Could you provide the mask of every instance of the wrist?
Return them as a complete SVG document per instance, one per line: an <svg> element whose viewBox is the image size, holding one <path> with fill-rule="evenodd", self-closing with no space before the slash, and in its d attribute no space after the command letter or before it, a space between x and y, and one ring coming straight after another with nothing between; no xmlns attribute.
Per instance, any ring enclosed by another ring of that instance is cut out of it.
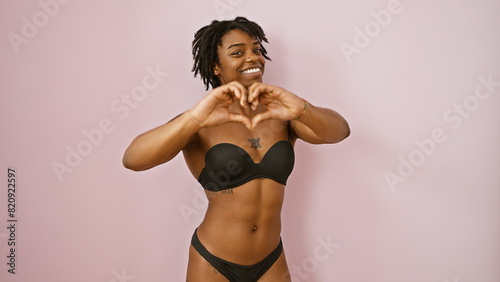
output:
<svg viewBox="0 0 500 282"><path fill-rule="evenodd" d="M303 100L304 104L304 107L302 111L299 115L295 120L299 120L307 111L307 108L308 104L306 100L302 98L300 99Z"/></svg>
<svg viewBox="0 0 500 282"><path fill-rule="evenodd" d="M203 123L193 114L192 110L189 110L185 112L185 113L190 121L195 125L199 127L200 128L204 127Z"/></svg>

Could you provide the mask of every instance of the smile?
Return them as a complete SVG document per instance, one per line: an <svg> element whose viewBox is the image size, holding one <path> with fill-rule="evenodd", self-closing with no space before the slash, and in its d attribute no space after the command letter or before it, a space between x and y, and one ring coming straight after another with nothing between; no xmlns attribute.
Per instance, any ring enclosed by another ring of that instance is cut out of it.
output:
<svg viewBox="0 0 500 282"><path fill-rule="evenodd" d="M253 69L249 69L242 71L242 73L249 74L259 72L261 71L261 68L251 68Z"/></svg>

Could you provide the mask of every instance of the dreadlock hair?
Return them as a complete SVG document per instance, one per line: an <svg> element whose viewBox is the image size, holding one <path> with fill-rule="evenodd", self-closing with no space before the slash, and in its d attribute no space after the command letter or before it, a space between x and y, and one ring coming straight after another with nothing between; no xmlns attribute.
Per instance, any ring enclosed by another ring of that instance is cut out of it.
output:
<svg viewBox="0 0 500 282"><path fill-rule="evenodd" d="M195 78L199 73L208 91L210 85L214 88L218 88L221 84L218 78L214 73L213 68L215 63L219 64L218 48L222 43L222 37L228 32L235 29L238 29L248 34L250 37L255 38L260 42L264 41L264 42L268 43L268 41L263 30L257 23L250 21L244 17L237 17L233 20L219 21L215 20L210 24L198 30L192 43L192 52L194 61L193 70ZM268 60L272 60L267 56L267 50L261 45L263 57Z"/></svg>

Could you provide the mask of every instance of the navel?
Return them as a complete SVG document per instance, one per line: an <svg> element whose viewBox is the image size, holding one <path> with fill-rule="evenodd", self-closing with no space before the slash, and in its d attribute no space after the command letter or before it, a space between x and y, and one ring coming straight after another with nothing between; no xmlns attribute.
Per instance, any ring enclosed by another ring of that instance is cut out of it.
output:
<svg viewBox="0 0 500 282"><path fill-rule="evenodd" d="M257 231L258 227L254 225L252 228L253 233L254 232Z"/></svg>

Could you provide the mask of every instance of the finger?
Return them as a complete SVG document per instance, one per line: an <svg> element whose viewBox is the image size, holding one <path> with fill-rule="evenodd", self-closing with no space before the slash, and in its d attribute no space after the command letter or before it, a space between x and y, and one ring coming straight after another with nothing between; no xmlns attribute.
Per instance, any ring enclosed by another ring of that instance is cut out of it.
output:
<svg viewBox="0 0 500 282"><path fill-rule="evenodd" d="M235 85L231 84L228 84L228 94L232 94L230 95L240 100L243 95L243 94L239 88Z"/></svg>
<svg viewBox="0 0 500 282"><path fill-rule="evenodd" d="M249 100L251 108L252 110L256 110L260 102L260 101L259 97L255 98L250 102Z"/></svg>
<svg viewBox="0 0 500 282"><path fill-rule="evenodd" d="M264 85L261 83L255 83L249 88L248 92L249 94L248 100L253 110L256 110L260 102L260 97Z"/></svg>
<svg viewBox="0 0 500 282"><path fill-rule="evenodd" d="M251 122L249 118L245 116L240 114L236 114L230 113L228 117L228 121L231 122L236 122L241 123L246 126L246 127L250 129L251 127Z"/></svg>
<svg viewBox="0 0 500 282"><path fill-rule="evenodd" d="M241 96L240 101L240 105L244 108L248 108L247 94L245 91Z"/></svg>
<svg viewBox="0 0 500 282"><path fill-rule="evenodd" d="M253 90L258 83L256 83L252 84L249 88L248 86L248 102L251 103L253 101L252 96Z"/></svg>
<svg viewBox="0 0 500 282"><path fill-rule="evenodd" d="M256 127L255 126L261 122L272 118L272 114L268 111L267 111L260 113L254 116L251 121L251 127L252 129Z"/></svg>
<svg viewBox="0 0 500 282"><path fill-rule="evenodd" d="M230 83L230 84L237 89L241 95L237 97L239 100L240 104L243 108L247 108L248 106L248 102L247 98L248 92L246 88L240 83L238 81L234 81Z"/></svg>
<svg viewBox="0 0 500 282"><path fill-rule="evenodd" d="M257 82L253 84L248 88L248 101L251 103L259 96L260 92L258 91L259 87L263 85L262 83Z"/></svg>
<svg viewBox="0 0 500 282"><path fill-rule="evenodd" d="M254 109L254 112L257 108L259 103L259 99L255 99L251 104L251 107L253 111Z"/></svg>
<svg viewBox="0 0 500 282"><path fill-rule="evenodd" d="M241 94L237 88L231 85L228 84L221 86L218 88L216 88L216 98L223 102L228 102L232 101L233 102L238 100L241 96Z"/></svg>
<svg viewBox="0 0 500 282"><path fill-rule="evenodd" d="M254 101L251 99L255 99L259 98L265 94L270 97L276 97L281 93L278 91L280 88L274 86L262 84L259 84L252 88L250 93L251 97L250 101Z"/></svg>

